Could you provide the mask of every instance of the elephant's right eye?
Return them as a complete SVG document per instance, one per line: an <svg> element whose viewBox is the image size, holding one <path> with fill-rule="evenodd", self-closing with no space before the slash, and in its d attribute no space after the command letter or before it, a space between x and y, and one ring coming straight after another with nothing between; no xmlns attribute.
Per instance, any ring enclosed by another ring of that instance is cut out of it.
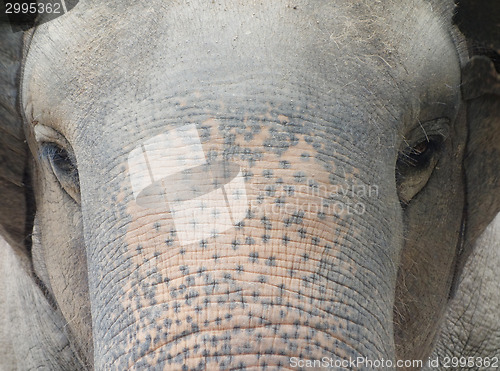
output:
<svg viewBox="0 0 500 371"><path fill-rule="evenodd" d="M67 150L55 143L44 143L43 148L43 155L49 162L54 174L61 186L68 194L72 198L79 203L80 201L79 176L74 156L69 154Z"/></svg>

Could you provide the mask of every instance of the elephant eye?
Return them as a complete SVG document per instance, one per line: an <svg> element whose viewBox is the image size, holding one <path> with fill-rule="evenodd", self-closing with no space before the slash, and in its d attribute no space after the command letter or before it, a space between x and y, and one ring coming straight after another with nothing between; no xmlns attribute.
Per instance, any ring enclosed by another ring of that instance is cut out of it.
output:
<svg viewBox="0 0 500 371"><path fill-rule="evenodd" d="M441 138L436 138L432 137L425 140L412 147L408 146L404 150L400 152L398 159L398 168L404 167L404 166L416 169L423 169L427 167L431 161L434 154L440 149L442 142Z"/></svg>
<svg viewBox="0 0 500 371"><path fill-rule="evenodd" d="M396 165L396 182L398 190L398 194L400 199L403 204L408 204L412 198L422 190L427 183L438 161L439 153L442 149L445 137L438 135L427 137L413 145L404 144L406 145L399 153Z"/></svg>
<svg viewBox="0 0 500 371"><path fill-rule="evenodd" d="M54 174L61 186L75 201L80 202L79 175L74 156L70 155L67 150L63 148L59 145L54 143L45 143L43 147L43 154L45 158L47 158Z"/></svg>

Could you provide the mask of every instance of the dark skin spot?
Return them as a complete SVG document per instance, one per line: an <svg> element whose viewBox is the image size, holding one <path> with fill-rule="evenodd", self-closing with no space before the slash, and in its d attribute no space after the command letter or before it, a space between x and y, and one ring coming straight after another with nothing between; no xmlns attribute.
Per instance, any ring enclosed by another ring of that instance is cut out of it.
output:
<svg viewBox="0 0 500 371"><path fill-rule="evenodd" d="M307 237L307 232L304 228L300 228L297 232L298 232L301 239L303 239Z"/></svg>
<svg viewBox="0 0 500 371"><path fill-rule="evenodd" d="M254 175L251 171L245 171L244 170L243 175L245 182L249 182Z"/></svg>
<svg viewBox="0 0 500 371"><path fill-rule="evenodd" d="M295 187L292 185L285 185L283 188L286 194L286 196L294 196L295 192Z"/></svg>
<svg viewBox="0 0 500 371"><path fill-rule="evenodd" d="M275 263L276 257L272 256L267 259L265 264L269 266L274 266L277 264Z"/></svg>
<svg viewBox="0 0 500 371"><path fill-rule="evenodd" d="M256 263L258 259L259 255L257 252L252 252L249 254L249 258L252 263Z"/></svg>
<svg viewBox="0 0 500 371"><path fill-rule="evenodd" d="M290 162L286 160L281 160L279 164L280 168L284 169L288 169L292 167L291 166Z"/></svg>
<svg viewBox="0 0 500 371"><path fill-rule="evenodd" d="M286 198L284 197L279 197L275 199L275 204L279 207L283 207L286 203Z"/></svg>
<svg viewBox="0 0 500 371"><path fill-rule="evenodd" d="M268 179L272 178L273 174L273 170L267 169L265 171L264 169L262 173L264 177Z"/></svg>
<svg viewBox="0 0 500 371"><path fill-rule="evenodd" d="M290 241L290 237L289 239L288 235L283 235L282 239L284 247L285 246L287 246Z"/></svg>
<svg viewBox="0 0 500 371"><path fill-rule="evenodd" d="M307 177L305 173L301 171L297 172L296 172L294 176L295 182L300 183L305 183Z"/></svg>

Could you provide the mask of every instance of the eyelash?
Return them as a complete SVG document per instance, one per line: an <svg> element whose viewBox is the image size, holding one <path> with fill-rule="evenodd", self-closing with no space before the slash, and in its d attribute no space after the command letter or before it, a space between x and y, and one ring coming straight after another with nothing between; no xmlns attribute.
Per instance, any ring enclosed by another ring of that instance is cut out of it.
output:
<svg viewBox="0 0 500 371"><path fill-rule="evenodd" d="M58 167L59 169L64 170L63 167L66 167L67 172L77 172L76 166L74 164L68 153L65 149L54 143L46 143L43 147L43 155L50 159L51 163Z"/></svg>
<svg viewBox="0 0 500 371"><path fill-rule="evenodd" d="M79 176L76 162L68 152L66 149L55 143L42 143L42 157L48 161L56 178L61 185L72 198L78 198L79 190Z"/></svg>
<svg viewBox="0 0 500 371"><path fill-rule="evenodd" d="M407 167L416 169L416 170L424 168L428 165L434 154L440 150L443 144L444 138L436 136L434 136L422 141L413 147L407 146L404 150L400 151L398 159L398 165L403 165Z"/></svg>

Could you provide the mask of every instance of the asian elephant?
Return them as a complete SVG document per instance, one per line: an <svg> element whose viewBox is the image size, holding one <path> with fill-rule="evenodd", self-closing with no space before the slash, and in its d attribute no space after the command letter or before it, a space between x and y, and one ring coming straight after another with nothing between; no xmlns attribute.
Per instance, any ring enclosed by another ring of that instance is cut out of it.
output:
<svg viewBox="0 0 500 371"><path fill-rule="evenodd" d="M498 2L426 0L370 1L327 0L113 1L81 0L71 12L19 34L2 24L0 40L0 231L10 246L2 250L2 344L11 366L20 369L74 370L177 369L304 369L328 366L332 369L412 369L421 367L396 360L427 360L437 342L440 355L454 352L437 333L460 281L460 275L477 239L500 211L500 102ZM499 355L500 342L478 349L477 356ZM448 328L456 324L451 313L444 322Z"/></svg>

